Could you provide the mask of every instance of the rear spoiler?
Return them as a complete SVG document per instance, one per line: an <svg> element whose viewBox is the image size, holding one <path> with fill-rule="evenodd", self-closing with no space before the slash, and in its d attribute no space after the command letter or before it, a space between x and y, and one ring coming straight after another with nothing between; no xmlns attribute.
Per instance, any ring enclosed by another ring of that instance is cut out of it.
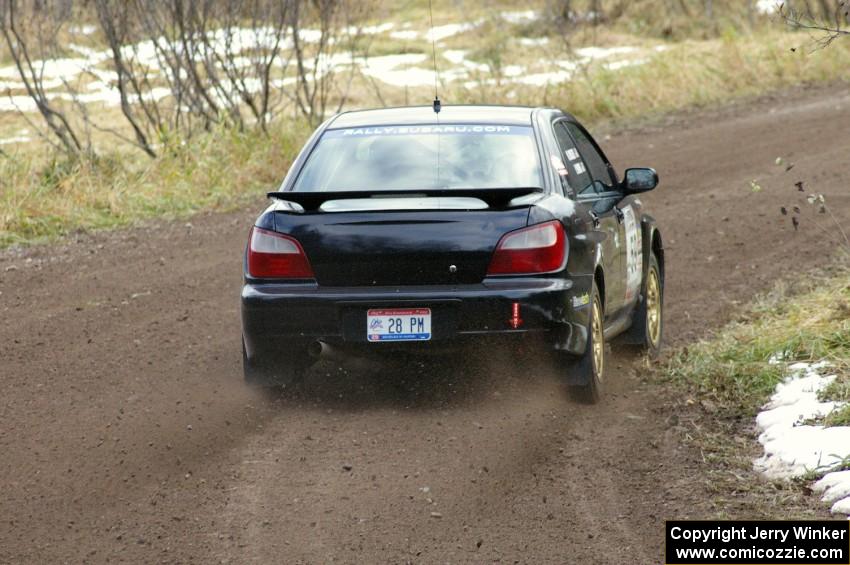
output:
<svg viewBox="0 0 850 565"><path fill-rule="evenodd" d="M381 198L452 197L463 197L481 199L492 209L506 208L512 200L519 197L544 192L544 188L536 187L522 188L464 189L432 189L367 191L289 192L268 192L267 197L274 199L295 203L303 207L308 212L316 211L326 202L335 200Z"/></svg>

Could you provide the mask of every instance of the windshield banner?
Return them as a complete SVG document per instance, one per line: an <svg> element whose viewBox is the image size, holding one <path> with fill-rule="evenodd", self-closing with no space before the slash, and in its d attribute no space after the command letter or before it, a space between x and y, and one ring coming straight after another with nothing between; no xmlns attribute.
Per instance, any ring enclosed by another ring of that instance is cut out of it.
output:
<svg viewBox="0 0 850 565"><path fill-rule="evenodd" d="M528 126L457 124L441 124L439 125L391 126L352 128L329 130L324 133L322 137L331 138L416 135L432 135L436 134L447 135L530 135L532 128Z"/></svg>

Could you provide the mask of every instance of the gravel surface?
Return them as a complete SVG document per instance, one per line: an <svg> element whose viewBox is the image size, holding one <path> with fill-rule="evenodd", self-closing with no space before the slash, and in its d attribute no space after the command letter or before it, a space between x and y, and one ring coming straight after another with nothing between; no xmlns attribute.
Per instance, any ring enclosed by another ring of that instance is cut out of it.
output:
<svg viewBox="0 0 850 565"><path fill-rule="evenodd" d="M118 232L75 236L59 244L0 252L0 517L0 562L394 562L660 563L664 519L703 517L706 497L698 486L701 458L679 445L675 419L658 401L663 392L635 377L636 359L620 352L613 358L608 395L601 406L571 404L544 364L522 363L501 351L472 351L462 362L444 366L440 360L405 368L361 362L341 368L324 362L312 372L303 393L286 399L253 392L242 384L238 303L242 252L251 221L264 204L258 199L256 208L225 215L203 215L186 222L157 222ZM668 262L667 341L682 345L716 327L775 279L828 263L833 247L806 214L797 233L778 209L797 204L796 180L825 193L834 211L845 221L849 215L846 117L850 102L845 88L794 91L718 110L684 113L659 124L612 135L602 144L618 167L655 165L663 183L645 198L663 230ZM781 155L794 169L774 164ZM752 179L764 190L751 192Z"/></svg>

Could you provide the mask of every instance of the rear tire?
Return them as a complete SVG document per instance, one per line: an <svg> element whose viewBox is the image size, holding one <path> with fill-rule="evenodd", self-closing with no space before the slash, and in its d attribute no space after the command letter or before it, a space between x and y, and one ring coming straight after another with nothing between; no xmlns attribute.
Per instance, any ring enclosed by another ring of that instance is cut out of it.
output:
<svg viewBox="0 0 850 565"><path fill-rule="evenodd" d="M573 358L571 362L566 363L566 370L570 372L571 381L577 381L583 384L569 385L568 391L571 398L581 403L592 404L598 403L602 399L604 376L607 362L606 357L606 346L604 336L604 312L595 280L592 287L590 307L591 311L586 352L577 358Z"/></svg>
<svg viewBox="0 0 850 565"><path fill-rule="evenodd" d="M248 358L245 345L243 340L242 347L243 373L245 383L250 386L261 388L274 388L293 389L298 387L303 381L306 371L313 362L305 350L297 355L287 359L276 362L263 363Z"/></svg>

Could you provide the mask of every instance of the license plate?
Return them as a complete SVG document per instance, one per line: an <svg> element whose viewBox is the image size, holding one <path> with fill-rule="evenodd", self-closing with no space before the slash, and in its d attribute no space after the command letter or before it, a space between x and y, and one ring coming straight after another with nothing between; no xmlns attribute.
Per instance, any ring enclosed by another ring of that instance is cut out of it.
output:
<svg viewBox="0 0 850 565"><path fill-rule="evenodd" d="M427 341L431 339L431 310L426 308L416 308L412 309L372 309L367 311L367 336L369 342L388 341Z"/></svg>

